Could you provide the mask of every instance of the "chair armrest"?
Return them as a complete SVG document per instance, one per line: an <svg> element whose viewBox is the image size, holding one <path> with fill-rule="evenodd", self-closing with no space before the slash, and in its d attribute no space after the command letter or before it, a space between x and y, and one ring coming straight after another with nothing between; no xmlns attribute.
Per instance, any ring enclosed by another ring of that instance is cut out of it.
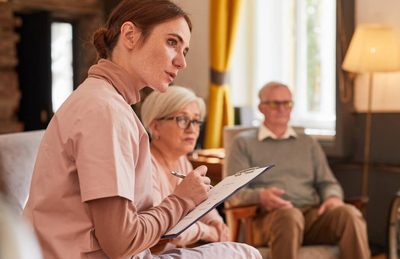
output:
<svg viewBox="0 0 400 259"><path fill-rule="evenodd" d="M249 204L251 205L237 206L231 207L223 209L223 211L226 215L226 219L230 218L231 220L227 220L231 233L232 241L234 242L238 242L239 236L239 231L242 219L246 230L245 234L246 236L246 243L253 246L253 237L250 225L250 221L245 220L252 217L259 213L261 206L260 204Z"/></svg>
<svg viewBox="0 0 400 259"><path fill-rule="evenodd" d="M228 208L224 208L223 211L225 213L229 213L233 218L238 220L256 215L259 211L261 205L259 204L249 204L251 205L236 206Z"/></svg>
<svg viewBox="0 0 400 259"><path fill-rule="evenodd" d="M357 208L360 209L364 208L369 201L369 197L365 196L360 196L358 197L352 197L345 199L344 200L345 203L348 203L353 205Z"/></svg>

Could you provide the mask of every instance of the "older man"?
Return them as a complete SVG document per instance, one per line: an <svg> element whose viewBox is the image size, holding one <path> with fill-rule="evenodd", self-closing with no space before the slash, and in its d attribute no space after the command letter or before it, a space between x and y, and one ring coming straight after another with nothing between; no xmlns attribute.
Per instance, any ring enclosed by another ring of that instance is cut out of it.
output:
<svg viewBox="0 0 400 259"><path fill-rule="evenodd" d="M245 131L237 135L233 142L230 158L227 162L228 174L233 174L238 171L249 167L276 164L275 168L262 175L242 190L229 199L233 205L242 205L256 203L261 203L265 209L254 219L253 224L254 241L256 246L270 246L271 258L296 258L299 247L303 244L339 244L341 258L370 258L365 220L360 212L354 206L343 203L343 192L340 185L331 172L322 149L316 140L304 134L296 133L288 124L293 104L290 91L287 86L276 82L270 82L259 91L260 103L258 107L265 118L264 123L256 130Z"/></svg>

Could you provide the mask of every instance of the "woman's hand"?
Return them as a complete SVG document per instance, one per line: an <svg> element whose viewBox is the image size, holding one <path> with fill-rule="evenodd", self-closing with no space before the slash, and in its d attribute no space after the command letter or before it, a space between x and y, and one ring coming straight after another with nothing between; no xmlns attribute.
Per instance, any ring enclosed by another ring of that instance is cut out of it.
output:
<svg viewBox="0 0 400 259"><path fill-rule="evenodd" d="M205 176L207 171L207 166L200 166L196 168L196 169L189 173L175 189L173 193L178 196L184 198L190 198L197 206L201 202L208 198L208 192L210 189L209 185L211 180Z"/></svg>
<svg viewBox="0 0 400 259"><path fill-rule="evenodd" d="M219 240L219 235L218 231L215 227L211 226L209 226L209 230L210 232L208 238L204 241L211 242L218 242Z"/></svg>
<svg viewBox="0 0 400 259"><path fill-rule="evenodd" d="M212 241L215 242L225 242L230 241L230 230L227 225L223 222L215 220L210 223L211 228L209 229L215 229L217 232L218 236L216 241ZM211 230L210 231L211 233ZM211 237L211 234L210 235Z"/></svg>

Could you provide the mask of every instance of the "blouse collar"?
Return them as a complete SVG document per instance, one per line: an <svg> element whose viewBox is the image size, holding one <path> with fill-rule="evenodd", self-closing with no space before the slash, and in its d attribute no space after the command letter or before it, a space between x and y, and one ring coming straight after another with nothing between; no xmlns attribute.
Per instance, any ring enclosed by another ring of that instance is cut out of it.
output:
<svg viewBox="0 0 400 259"><path fill-rule="evenodd" d="M133 81L129 74L122 68L116 64L106 59L100 59L97 64L91 67L88 72L88 78L94 78L101 79L109 83L119 92L128 104L132 105L140 101L139 89L135 86Z"/></svg>

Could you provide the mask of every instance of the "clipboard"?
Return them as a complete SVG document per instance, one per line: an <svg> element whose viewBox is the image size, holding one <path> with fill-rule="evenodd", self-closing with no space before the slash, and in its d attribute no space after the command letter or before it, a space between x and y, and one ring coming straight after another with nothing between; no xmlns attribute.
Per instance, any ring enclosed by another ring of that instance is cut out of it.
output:
<svg viewBox="0 0 400 259"><path fill-rule="evenodd" d="M272 165L262 168L254 167L242 170L233 175L226 177L209 191L209 197L204 201L198 205L195 209L190 212L183 218L171 229L160 238L175 238L209 212L252 181L262 174L275 166L276 165Z"/></svg>

